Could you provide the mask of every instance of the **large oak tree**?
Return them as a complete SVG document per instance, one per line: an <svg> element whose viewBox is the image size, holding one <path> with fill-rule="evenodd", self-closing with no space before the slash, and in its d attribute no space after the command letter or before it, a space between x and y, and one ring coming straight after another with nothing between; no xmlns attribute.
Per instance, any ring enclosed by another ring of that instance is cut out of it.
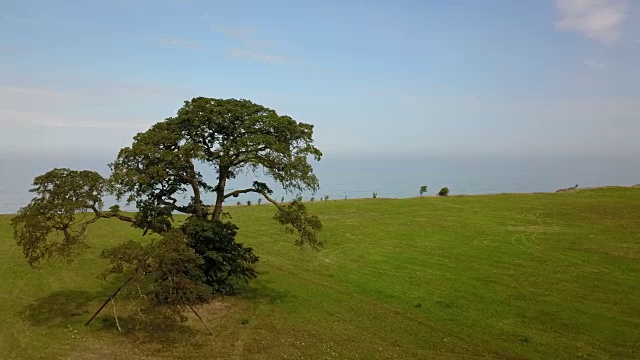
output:
<svg viewBox="0 0 640 360"><path fill-rule="evenodd" d="M149 231L164 235L162 242L147 247L129 242L103 252L112 265L107 274L128 274L130 279L141 273L156 273L155 279L166 287L172 283L161 280L175 278L176 271L195 284L205 283L213 291L234 288L227 284L233 276L224 276L223 271L248 279L256 276L251 266L257 259L251 249L234 242L237 226L221 222L224 200L247 193L257 193L276 207L274 218L290 231L299 233L297 245L307 244L314 248L322 245L315 233L322 228L317 216L310 215L300 201L282 205L271 198L272 191L264 182L254 181L250 188L228 191L228 182L240 174L263 171L287 192L316 191L320 185L308 160L320 160L322 154L313 144L313 125L298 122L273 110L246 100L198 97L186 102L176 115L154 125L149 130L137 134L131 146L121 149L115 161L110 166L112 173L108 179L95 172L55 169L34 179L35 198L19 211L13 222L15 237L30 265L35 265L46 258L58 256L67 257L86 246L86 234L88 226L102 218L117 218L143 230L145 234ZM203 287L194 285L189 289L173 289L177 295L169 300L160 295L154 296L179 309L180 301L189 306L202 301ZM103 197L111 194L136 206L137 211L131 215L122 214L116 205L105 212L102 208ZM177 212L187 214L191 217L181 228L183 236L175 235L172 215ZM157 249L180 249L184 255L165 254ZM203 198L206 193L213 193L215 201L211 204L204 203ZM188 269L187 263L197 264L197 269ZM198 255L202 260L184 262ZM189 193L190 201L180 200ZM166 275L169 267L174 275Z"/></svg>

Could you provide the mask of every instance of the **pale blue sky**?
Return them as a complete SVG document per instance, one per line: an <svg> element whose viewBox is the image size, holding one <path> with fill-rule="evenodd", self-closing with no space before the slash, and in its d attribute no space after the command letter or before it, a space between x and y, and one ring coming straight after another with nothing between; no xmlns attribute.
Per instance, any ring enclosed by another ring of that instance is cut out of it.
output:
<svg viewBox="0 0 640 360"><path fill-rule="evenodd" d="M194 96L246 98L316 126L316 143L329 156L375 153L442 155L508 155L595 154L640 155L640 0L598 0L296 1L121 0L104 1L0 0L0 152L43 152L67 150L113 153L130 143L132 135L175 113L183 101Z"/></svg>

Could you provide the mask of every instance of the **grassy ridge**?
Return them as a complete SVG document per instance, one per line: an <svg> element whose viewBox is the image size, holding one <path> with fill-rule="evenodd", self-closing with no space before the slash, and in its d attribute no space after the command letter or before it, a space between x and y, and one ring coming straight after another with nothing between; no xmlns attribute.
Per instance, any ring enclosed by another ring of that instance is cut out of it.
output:
<svg viewBox="0 0 640 360"><path fill-rule="evenodd" d="M139 232L116 220L100 222L90 231L92 249L69 264L62 262L30 270L12 239L8 216L0 216L0 317L7 324L0 329L0 358L38 358L59 357L84 358L179 357L202 358L468 358L483 357L535 359L564 358L640 358L640 188L603 188L556 194L513 194L435 198L356 200L309 203L310 210L321 217L326 248L318 252L293 247L292 240L272 219L272 206L232 206L227 209L240 227L239 240L256 248L261 275L242 297L219 299L201 312L217 335L208 337L196 320L176 329L136 330L122 336L114 326L110 306L92 327L84 328L81 324L117 284L106 284L95 278L105 265L96 257L102 247L140 236ZM135 325L127 316L125 300L120 300L121 323L127 330Z"/></svg>

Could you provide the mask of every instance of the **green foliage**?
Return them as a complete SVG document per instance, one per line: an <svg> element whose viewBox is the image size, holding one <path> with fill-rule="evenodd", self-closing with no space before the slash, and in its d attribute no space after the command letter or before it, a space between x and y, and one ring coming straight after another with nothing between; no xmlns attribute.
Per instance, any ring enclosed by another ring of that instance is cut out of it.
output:
<svg viewBox="0 0 640 360"><path fill-rule="evenodd" d="M427 187L428 186L424 185L420 187L420 196L421 196L425 193L427 192Z"/></svg>
<svg viewBox="0 0 640 360"><path fill-rule="evenodd" d="M107 210L112 213L117 213L121 211L120 205L116 204L112 206Z"/></svg>
<svg viewBox="0 0 640 360"><path fill-rule="evenodd" d="M119 275L123 274L136 276L136 283L143 285L144 292L138 302L146 299L148 307L166 309L172 315L183 321L187 319L182 315L186 308L208 302L212 295L212 289L206 284L207 279L203 271L205 261L201 255L195 253L194 249L187 244L187 237L179 230L173 229L163 234L162 238L145 245L132 241L125 242L118 246L103 251L101 257L109 260L111 266L101 275L105 278L111 275Z"/></svg>
<svg viewBox="0 0 640 360"><path fill-rule="evenodd" d="M374 200L375 199L376 199L378 194L376 193L378 192L373 192L373 196L372 194Z"/></svg>
<svg viewBox="0 0 640 360"><path fill-rule="evenodd" d="M247 206L251 206L252 203L249 199L247 202Z"/></svg>
<svg viewBox="0 0 640 360"><path fill-rule="evenodd" d="M189 246L203 259L202 270L206 278L205 283L211 287L214 295L220 295L235 294L252 279L258 277L253 265L260 259L253 253L253 249L235 241L238 227L229 222L216 221L191 217L181 226L182 230L189 240Z"/></svg>
<svg viewBox="0 0 640 360"><path fill-rule="evenodd" d="M310 200L312 202L316 199L313 197L311 197Z"/></svg>
<svg viewBox="0 0 640 360"><path fill-rule="evenodd" d="M34 179L33 186L29 191L36 195L30 203L19 210L17 215L12 220L15 238L29 264L33 266L42 261L50 258L59 256L68 257L75 251L86 246L85 237L87 225L98 219L83 214L89 211L98 211L96 207L105 193L107 186L106 180L96 172L90 171L79 171L63 168L56 168Z"/></svg>
<svg viewBox="0 0 640 360"><path fill-rule="evenodd" d="M150 208L141 215L150 216L154 213L167 219L173 210L202 217L206 216L200 193L204 191L216 192L216 199L212 216L214 220L219 219L224 199L248 192L262 193L262 189L255 187L225 194L226 181L245 171L253 171L260 168L286 190L318 190L318 181L306 157L319 160L323 154L313 146L313 125L297 122L290 117L279 115L274 111L247 100L199 98L186 101L176 116L156 124L149 130L136 136L131 147L123 148L112 165L113 181L120 197L127 196L128 202L135 202L138 209ZM208 184L194 166L196 161L209 165L218 175L218 183ZM185 193L189 188L194 194L191 205L185 206L176 206L176 196ZM165 223L158 219L149 220L139 219L140 226L152 226ZM163 211L165 207L171 211Z"/></svg>
<svg viewBox="0 0 640 360"><path fill-rule="evenodd" d="M318 217L314 215L309 215L306 208L302 202L296 199L292 202L280 208L278 212L274 215L274 219L284 226L287 231L292 233L297 231L300 236L296 241L295 244L302 247L306 243L312 248L316 249L323 246L323 242L317 239L316 232L322 229L322 224Z"/></svg>
<svg viewBox="0 0 640 360"><path fill-rule="evenodd" d="M241 204L240 200L239 202L238 200L237 205L240 206Z"/></svg>
<svg viewBox="0 0 640 360"><path fill-rule="evenodd" d="M261 205L262 199L263 198L258 198L257 204L260 205Z"/></svg>
<svg viewBox="0 0 640 360"><path fill-rule="evenodd" d="M329 200L329 196L327 195L325 195L324 198L325 201L328 201Z"/></svg>
<svg viewBox="0 0 640 360"><path fill-rule="evenodd" d="M438 193L438 196L448 196L449 192L449 189L447 187L443 187Z"/></svg>
<svg viewBox="0 0 640 360"><path fill-rule="evenodd" d="M284 196L282 196L280 202L281 204L284 203L285 199Z"/></svg>

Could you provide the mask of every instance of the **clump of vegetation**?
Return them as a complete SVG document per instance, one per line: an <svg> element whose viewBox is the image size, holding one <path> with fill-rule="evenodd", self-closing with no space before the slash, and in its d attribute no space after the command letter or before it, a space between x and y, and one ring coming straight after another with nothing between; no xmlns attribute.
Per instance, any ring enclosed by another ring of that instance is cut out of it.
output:
<svg viewBox="0 0 640 360"><path fill-rule="evenodd" d="M249 199L247 202L247 206L251 206L252 203Z"/></svg>
<svg viewBox="0 0 640 360"><path fill-rule="evenodd" d="M421 198L423 195L423 194L427 192L427 187L428 186L424 185L420 187L420 191L419 191Z"/></svg>
<svg viewBox="0 0 640 360"><path fill-rule="evenodd" d="M312 202L314 202L315 198L313 197L311 197L310 200Z"/></svg>
<svg viewBox="0 0 640 360"><path fill-rule="evenodd" d="M556 192L556 193L568 191L574 190L578 188L578 184L574 185L576 186L566 188L558 189Z"/></svg>
<svg viewBox="0 0 640 360"><path fill-rule="evenodd" d="M372 196L373 194L373 199L376 199L378 194L376 193L378 192L373 192Z"/></svg>
<svg viewBox="0 0 640 360"><path fill-rule="evenodd" d="M324 198L325 201L328 201L329 200L329 196L327 195L325 195Z"/></svg>
<svg viewBox="0 0 640 360"><path fill-rule="evenodd" d="M445 197L449 195L449 191L448 187L443 187L443 189L442 187L438 193L438 196L443 196Z"/></svg>
<svg viewBox="0 0 640 360"><path fill-rule="evenodd" d="M261 205L262 199L263 198L258 198L257 203L259 205Z"/></svg>
<svg viewBox="0 0 640 360"><path fill-rule="evenodd" d="M281 205L283 202L284 204L285 198L283 195L280 200Z"/></svg>
<svg viewBox="0 0 640 360"><path fill-rule="evenodd" d="M235 241L238 227L230 222L215 221L190 217L181 227L182 232L186 235L188 245L203 259L202 270L205 277L204 283L211 288L213 295L223 295L236 294L252 279L257 278L257 273L252 265L260 259L253 253L253 249Z"/></svg>

